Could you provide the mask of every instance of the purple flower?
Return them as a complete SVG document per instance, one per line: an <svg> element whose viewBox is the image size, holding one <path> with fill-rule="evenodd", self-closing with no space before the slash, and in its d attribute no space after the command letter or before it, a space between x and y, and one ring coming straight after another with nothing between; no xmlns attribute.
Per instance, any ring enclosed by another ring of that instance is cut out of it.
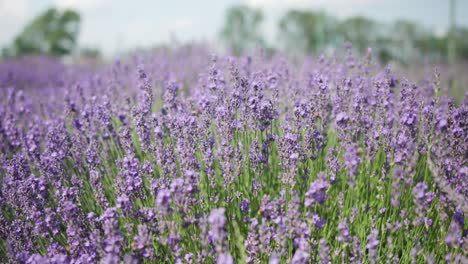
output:
<svg viewBox="0 0 468 264"><path fill-rule="evenodd" d="M145 225L139 225L138 228L138 233L134 238L134 240L132 246L133 250L145 258L153 258L154 254L154 251L152 239L149 232L148 227Z"/></svg>
<svg viewBox="0 0 468 264"><path fill-rule="evenodd" d="M459 224L455 218L451 223L449 227L449 230L445 239L445 241L450 247L457 248L463 243L462 235L463 227L459 225Z"/></svg>
<svg viewBox="0 0 468 264"><path fill-rule="evenodd" d="M327 223L326 219L321 217L317 214L316 213L312 213L312 222L315 226L318 229L322 229L325 225Z"/></svg>
<svg viewBox="0 0 468 264"><path fill-rule="evenodd" d="M369 261L372 263L377 263L378 261L377 248L378 250L379 242L378 238L379 232L375 229L373 229L368 237L368 241L366 247L369 251Z"/></svg>
<svg viewBox="0 0 468 264"><path fill-rule="evenodd" d="M215 245L218 251L222 251L225 243L226 233L224 225L225 225L227 220L224 214L226 209L222 208L217 208L219 209L213 209L208 217L208 222L210 225L210 229L209 234L213 244Z"/></svg>
<svg viewBox="0 0 468 264"><path fill-rule="evenodd" d="M239 206L241 211L245 213L248 213L250 210L250 202L249 200L244 198L241 202Z"/></svg>
<svg viewBox="0 0 468 264"><path fill-rule="evenodd" d="M314 203L323 204L325 201L327 197L326 192L328 188L328 183L325 179L325 175L324 173L320 173L318 177L320 178L311 183L311 184L308 191L306 192L305 197L306 197L304 206L305 205L307 207L311 207Z"/></svg>
<svg viewBox="0 0 468 264"><path fill-rule="evenodd" d="M319 258L320 256L319 263L322 264L327 264L331 262L330 253L330 249L327 243L326 239L321 239L319 242L320 247L319 250Z"/></svg>
<svg viewBox="0 0 468 264"><path fill-rule="evenodd" d="M431 204L433 199L435 198L435 194L431 192L426 192L427 188L428 189L427 185L423 182L418 182L420 183L417 183L413 190L414 200L416 207L415 205L415 210L418 217L417 218L415 224L419 225L425 222L425 216L429 205Z"/></svg>
<svg viewBox="0 0 468 264"><path fill-rule="evenodd" d="M348 169L348 174L350 181L351 186L355 186L355 177L357 176L358 172L358 167L360 163L361 159L358 155L357 149L357 145L355 144L349 144L346 149L346 151L344 157L345 165Z"/></svg>
<svg viewBox="0 0 468 264"><path fill-rule="evenodd" d="M232 256L231 255L226 253L221 253L223 254L218 255L216 262L218 264L234 264L234 260Z"/></svg>
<svg viewBox="0 0 468 264"><path fill-rule="evenodd" d="M456 211L453 217L456 223L458 223L458 224L462 229L464 226L464 221L465 223L464 215L462 211L458 210L459 211Z"/></svg>
<svg viewBox="0 0 468 264"><path fill-rule="evenodd" d="M125 194L123 194L117 197L117 207L127 214L130 214L132 209L132 203L128 196Z"/></svg>
<svg viewBox="0 0 468 264"><path fill-rule="evenodd" d="M273 253L270 257L268 264L280 264L280 260L277 254L275 253Z"/></svg>
<svg viewBox="0 0 468 264"><path fill-rule="evenodd" d="M208 218L208 222L215 228L223 228L225 223L226 223L226 218L224 215L225 209L223 208L219 208L217 209L213 209L210 214Z"/></svg>
<svg viewBox="0 0 468 264"><path fill-rule="evenodd" d="M346 124L349 119L349 118L346 112L341 112L337 114L335 119L336 123L340 126L346 125Z"/></svg>
<svg viewBox="0 0 468 264"><path fill-rule="evenodd" d="M351 233L350 235L348 224L347 225L346 221L343 221L338 224L338 229L340 232L340 234L337 239L339 241L347 242L351 241Z"/></svg>
<svg viewBox="0 0 468 264"><path fill-rule="evenodd" d="M163 189L159 191L156 198L156 205L159 207L163 208L167 208L168 207L170 203L172 198L171 193L170 191L166 189Z"/></svg>
<svg viewBox="0 0 468 264"><path fill-rule="evenodd" d="M309 263L310 260L310 256L308 252L300 248L298 249L297 249L293 256L292 260L291 261L292 264L305 264Z"/></svg>

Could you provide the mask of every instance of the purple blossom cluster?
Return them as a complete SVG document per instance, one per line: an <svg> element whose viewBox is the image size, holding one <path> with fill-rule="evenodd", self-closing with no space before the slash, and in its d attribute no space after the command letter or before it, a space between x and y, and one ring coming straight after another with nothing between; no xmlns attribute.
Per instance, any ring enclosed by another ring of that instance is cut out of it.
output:
<svg viewBox="0 0 468 264"><path fill-rule="evenodd" d="M465 263L468 243L465 217L468 213L468 98L457 105L440 84L438 72L420 82L412 82L366 58L357 58L348 50L328 58L305 58L300 63L280 55L268 58L260 54L249 57L212 56L205 47L195 45L174 50L137 55L96 69L62 64L47 58L34 58L33 62L49 69L45 72L36 70L29 59L0 62L0 262L7 263L292 263L437 262L443 261Z"/></svg>

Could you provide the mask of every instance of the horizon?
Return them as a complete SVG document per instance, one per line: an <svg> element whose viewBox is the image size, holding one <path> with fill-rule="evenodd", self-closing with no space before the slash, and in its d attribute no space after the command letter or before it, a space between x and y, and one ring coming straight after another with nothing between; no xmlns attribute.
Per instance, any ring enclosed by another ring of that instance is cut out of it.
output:
<svg viewBox="0 0 468 264"><path fill-rule="evenodd" d="M271 0L216 1L212 0L193 2L173 1L169 2L155 1L142 1L134 2L102 0L42 0L38 1L26 0L11 1L0 0L0 30L4 33L0 37L0 47L4 47L10 44L23 27L38 15L47 9L53 7L60 9L74 9L80 13L82 21L78 43L80 47L96 48L105 56L112 56L141 48L148 48L163 44L168 44L171 40L175 39L181 42L204 41L215 46L219 45L219 32L224 21L225 12L229 7L242 4L261 9L264 15L264 21L262 27L262 32L268 42L274 42L277 37L277 24L281 16L291 9L323 11L332 16L342 19L353 16L364 16L381 23L388 24L402 19L411 21L421 25L438 35L444 34L449 28L448 11L449 13L448 1L429 0L431 1L416 0L406 4L404 0L333 0L329 1L321 0L314 1L294 0L281 1ZM468 1L457 1L455 16L457 26L468 27L468 16L463 16L464 10L468 11Z"/></svg>

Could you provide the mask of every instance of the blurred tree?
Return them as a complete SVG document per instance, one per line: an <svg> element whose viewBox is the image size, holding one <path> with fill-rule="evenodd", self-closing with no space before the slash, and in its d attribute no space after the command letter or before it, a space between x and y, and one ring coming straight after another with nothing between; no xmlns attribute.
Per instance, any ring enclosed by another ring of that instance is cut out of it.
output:
<svg viewBox="0 0 468 264"><path fill-rule="evenodd" d="M362 54L366 52L367 47L371 47L382 62L386 63L392 60L397 60L402 63L407 63L417 61L423 61L440 62L446 60L450 60L454 50L446 47L457 47L457 59L468 59L468 29L453 27L445 36L438 36L429 30L418 24L407 20L400 20L390 24L381 24L368 18L360 16L352 17L340 21L322 12L290 10L279 21L279 38L284 50L289 53L294 52L310 53L315 54L323 52L328 48L334 48L341 47L344 41L352 42L354 48Z"/></svg>
<svg viewBox="0 0 468 264"><path fill-rule="evenodd" d="M455 21L455 4L456 6L455 0L450 0L449 5L449 15L450 27L448 35L447 48L447 53L448 63L453 64L455 60L456 56L456 50Z"/></svg>
<svg viewBox="0 0 468 264"><path fill-rule="evenodd" d="M14 55L14 51L12 47L3 47L1 53L1 58L6 58L13 57Z"/></svg>
<svg viewBox="0 0 468 264"><path fill-rule="evenodd" d="M459 58L468 59L468 28L460 27L455 27L453 30L454 46L456 46L456 54Z"/></svg>
<svg viewBox="0 0 468 264"><path fill-rule="evenodd" d="M52 8L47 10L36 18L28 25L24 29L15 39L13 45L12 50L15 55L33 54L38 53L60 56L68 54L72 52L76 46L77 39L80 25L80 17L78 13L71 10L59 11L56 9Z"/></svg>
<svg viewBox="0 0 468 264"><path fill-rule="evenodd" d="M419 51L420 55L425 57L431 61L442 61L445 57L445 52L447 40L446 36L439 37L432 34L428 34L418 39L417 38L415 45L417 50Z"/></svg>
<svg viewBox="0 0 468 264"><path fill-rule="evenodd" d="M336 20L322 12L290 10L280 19L279 26L279 36L284 45L287 50L297 50L299 49L307 53L315 53L323 51L326 46L336 44L337 40L336 27Z"/></svg>
<svg viewBox="0 0 468 264"><path fill-rule="evenodd" d="M99 59L101 58L101 54L99 50L100 49L88 47L83 47L85 48L81 48L79 52L80 57L82 57L88 59Z"/></svg>
<svg viewBox="0 0 468 264"><path fill-rule="evenodd" d="M237 6L227 9L226 16L225 24L221 32L221 38L225 43L236 55L240 55L244 53L248 50L252 50L256 46L264 47L265 44L260 32L260 27L263 20L263 14L261 10L250 8L246 6Z"/></svg>
<svg viewBox="0 0 468 264"><path fill-rule="evenodd" d="M424 28L417 24L410 21L400 20L395 22L391 28L390 35L392 41L389 44L393 46L394 53L394 57L398 59L403 62L406 61L413 61L421 57L420 50L417 49L417 44L429 38L430 33L425 30Z"/></svg>
<svg viewBox="0 0 468 264"><path fill-rule="evenodd" d="M368 18L360 16L351 17L340 22L338 26L338 33L342 36L344 40L352 43L353 45L359 52L364 53L368 47L372 46L376 43L379 36L379 25L374 21Z"/></svg>

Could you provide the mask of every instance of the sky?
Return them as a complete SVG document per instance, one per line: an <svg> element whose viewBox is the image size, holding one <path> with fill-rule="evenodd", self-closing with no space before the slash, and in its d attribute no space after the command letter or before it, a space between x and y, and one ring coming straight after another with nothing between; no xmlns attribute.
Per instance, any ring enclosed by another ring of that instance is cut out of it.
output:
<svg viewBox="0 0 468 264"><path fill-rule="evenodd" d="M253 7L262 8L265 18L263 29L267 39L275 39L277 23L282 15L289 9L294 8L298 9L321 10L339 18L344 18L355 15L363 15L384 23L389 23L399 19L405 19L417 22L439 34L443 34L449 26L449 0L185 0L75 0L0 0L0 48L9 45L16 36L28 22L48 8L54 6L60 9L72 8L80 12L82 20L79 45L99 49L106 55L110 55L138 48L150 47L162 43L167 43L172 39L176 39L182 42L189 41L206 41L216 44L220 30L224 22L224 17L226 9L234 5L243 4ZM456 24L468 27L468 0L456 0Z"/></svg>

